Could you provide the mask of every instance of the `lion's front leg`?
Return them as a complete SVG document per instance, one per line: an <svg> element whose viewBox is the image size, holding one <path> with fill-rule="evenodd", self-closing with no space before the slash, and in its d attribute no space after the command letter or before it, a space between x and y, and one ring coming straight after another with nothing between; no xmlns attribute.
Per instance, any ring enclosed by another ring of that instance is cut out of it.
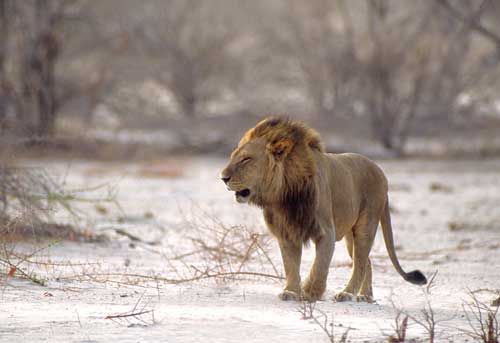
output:
<svg viewBox="0 0 500 343"><path fill-rule="evenodd" d="M281 300L300 300L301 294L301 287L300 268L302 249L302 245L285 239L280 239L279 244L283 261L286 277L286 286L283 291L279 296Z"/></svg>
<svg viewBox="0 0 500 343"><path fill-rule="evenodd" d="M315 240L316 254L314 262L309 275L303 287L303 299L310 301L315 301L320 299L326 289L326 284L331 260L334 252L335 240L335 231L331 229L319 238L320 239Z"/></svg>

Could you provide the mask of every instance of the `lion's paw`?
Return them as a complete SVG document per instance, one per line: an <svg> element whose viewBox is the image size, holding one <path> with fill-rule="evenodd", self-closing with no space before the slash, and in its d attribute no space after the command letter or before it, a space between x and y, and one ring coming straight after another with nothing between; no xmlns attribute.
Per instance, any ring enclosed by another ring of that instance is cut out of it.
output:
<svg viewBox="0 0 500 343"><path fill-rule="evenodd" d="M321 298L324 293L326 288L326 284L322 283L321 284L315 283L306 282L303 287L302 298L302 300L313 302L321 299Z"/></svg>
<svg viewBox="0 0 500 343"><path fill-rule="evenodd" d="M350 293L342 291L342 292L337 293L334 298L335 301L338 302L350 301L357 300L357 297L354 295Z"/></svg>
<svg viewBox="0 0 500 343"><path fill-rule="evenodd" d="M277 296L284 301L299 301L300 299L300 295L295 292L287 290L285 290Z"/></svg>

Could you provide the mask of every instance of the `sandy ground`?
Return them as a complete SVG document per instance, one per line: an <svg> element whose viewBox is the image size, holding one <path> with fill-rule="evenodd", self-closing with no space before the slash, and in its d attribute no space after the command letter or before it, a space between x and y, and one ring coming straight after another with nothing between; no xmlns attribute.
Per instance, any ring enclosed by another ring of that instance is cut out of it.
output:
<svg viewBox="0 0 500 343"><path fill-rule="evenodd" d="M48 282L45 287L17 278L2 278L0 292L0 342L111 342L270 342L329 342L328 338L313 319L303 319L300 303L279 301L277 295L283 286L283 281L264 277L248 277L245 281L215 278L172 285L161 278L180 279L200 274L208 266L218 266L215 272L235 272L241 263L233 259L232 265L223 264L207 251L176 259L172 257L197 250L199 241L217 242L217 229L234 227L230 234L240 238L256 233L280 273L282 269L277 243L267 235L258 209L236 203L216 176L225 160L206 158L193 159L186 158L137 164L53 161L26 163L42 166L64 179L69 188L87 187L107 182L117 190L121 209L106 203L96 209L94 204L80 204L80 208L92 215L78 223L86 228L109 236L111 241L104 243L48 242L34 243L16 243L15 250L26 253L41 250L19 266L29 273L34 272ZM461 331L470 329L462 307L470 299L468 291L483 290L476 293L479 299L488 303L498 296L488 290L500 290L500 161L408 161L380 161L390 181L390 193L397 253L405 270L419 269L429 276L438 270L434 285L427 296L423 289L404 282L390 264L380 233L371 254L374 266L374 290L376 303L334 303L331 299L346 283L350 274L349 260L342 242L337 244L324 300L317 303L314 314L322 322L321 310L334 322L334 333L337 339L348 329L348 342L382 342L393 332L394 304L419 320L429 300L437 322L437 342L464 342L470 339ZM252 253L240 271L276 274L266 257ZM407 338L427 342L425 330L411 319ZM302 271L304 279L313 258L313 250L310 246L304 253ZM137 317L106 319L109 315L147 312ZM75 221L62 211L55 215L61 221ZM142 241L133 241L119 230L140 237ZM221 261L232 261L220 255ZM153 277L147 281L142 276Z"/></svg>

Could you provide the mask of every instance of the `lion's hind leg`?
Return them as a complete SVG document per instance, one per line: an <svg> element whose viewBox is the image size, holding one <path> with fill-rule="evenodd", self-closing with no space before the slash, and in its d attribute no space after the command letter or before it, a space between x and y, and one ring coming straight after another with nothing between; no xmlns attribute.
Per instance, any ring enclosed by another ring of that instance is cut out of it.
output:
<svg viewBox="0 0 500 343"><path fill-rule="evenodd" d="M374 224L367 224L361 221L354 227L353 232L345 235L345 242L348 251L353 260L353 266L350 280L345 288L335 296L335 301L348 301L352 300L359 301L373 302L372 285L371 264L368 256L374 241L376 230L378 223Z"/></svg>
<svg viewBox="0 0 500 343"><path fill-rule="evenodd" d="M345 289L340 292L336 294L334 299L339 302L342 301L350 301L355 299L355 294L349 293L347 287ZM347 251L352 260L353 256L353 235L351 231L344 236L344 240Z"/></svg>
<svg viewBox="0 0 500 343"><path fill-rule="evenodd" d="M357 300L366 302L370 303L374 302L373 298L372 279L372 268L370 258L367 259L367 260L365 276L360 290L358 296Z"/></svg>

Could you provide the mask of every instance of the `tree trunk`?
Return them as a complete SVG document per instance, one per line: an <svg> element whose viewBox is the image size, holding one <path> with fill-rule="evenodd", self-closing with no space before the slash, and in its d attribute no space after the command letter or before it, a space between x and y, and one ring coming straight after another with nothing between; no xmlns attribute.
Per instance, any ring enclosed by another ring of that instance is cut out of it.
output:
<svg viewBox="0 0 500 343"><path fill-rule="evenodd" d="M185 91L185 93L181 94L180 95L180 102L182 109L183 114L188 118L192 119L196 117L197 103L197 99L195 95L192 91Z"/></svg>
<svg viewBox="0 0 500 343"><path fill-rule="evenodd" d="M55 65L59 52L59 43L55 33L54 25L50 17L51 15L50 11L45 0L37 0L35 4L35 21L36 39L32 66L35 77L38 82L38 86L36 89L36 97L38 116L37 136L41 137L50 136L54 134L57 107L55 89Z"/></svg>
<svg viewBox="0 0 500 343"><path fill-rule="evenodd" d="M4 80L5 76L5 62L7 45L8 37L8 27L9 25L7 11L7 0L0 0L0 82Z"/></svg>
<svg viewBox="0 0 500 343"><path fill-rule="evenodd" d="M0 131L2 128L7 114L8 100L9 102L8 95L5 71L5 61L7 44L8 34L8 17L6 13L7 0L0 0Z"/></svg>

